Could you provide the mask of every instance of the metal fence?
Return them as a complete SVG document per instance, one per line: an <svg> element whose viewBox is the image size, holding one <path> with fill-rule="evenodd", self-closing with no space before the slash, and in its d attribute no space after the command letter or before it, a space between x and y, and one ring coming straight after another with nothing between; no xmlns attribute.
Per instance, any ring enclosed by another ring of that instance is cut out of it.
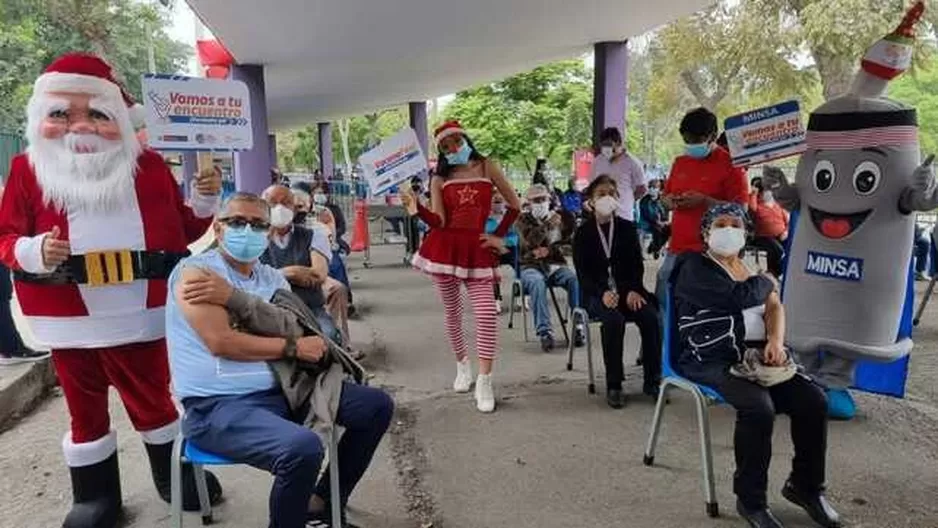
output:
<svg viewBox="0 0 938 528"><path fill-rule="evenodd" d="M25 148L25 141L20 135L10 133L0 132L0 171L2 174L1 178L5 180L8 174L10 163L13 157Z"/></svg>

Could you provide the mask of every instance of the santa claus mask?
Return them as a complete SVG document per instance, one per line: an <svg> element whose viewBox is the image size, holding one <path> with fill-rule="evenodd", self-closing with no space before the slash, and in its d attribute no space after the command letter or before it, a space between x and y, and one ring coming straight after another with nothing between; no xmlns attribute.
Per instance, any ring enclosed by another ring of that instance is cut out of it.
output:
<svg viewBox="0 0 938 528"><path fill-rule="evenodd" d="M35 94L30 104L27 131L29 143L29 156L46 199L65 210L86 209L102 211L113 210L133 201L134 186L133 181L137 158L141 148L132 128L127 108L123 100L110 100L105 94L50 92L43 94Z"/></svg>

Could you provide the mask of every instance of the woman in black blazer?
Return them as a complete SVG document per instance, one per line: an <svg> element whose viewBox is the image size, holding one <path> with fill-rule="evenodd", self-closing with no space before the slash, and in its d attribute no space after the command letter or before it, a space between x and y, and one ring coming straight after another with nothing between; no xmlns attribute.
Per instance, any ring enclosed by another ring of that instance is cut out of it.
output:
<svg viewBox="0 0 938 528"><path fill-rule="evenodd" d="M574 241L574 261L581 290L581 298L590 316L602 322L601 333L607 385L606 401L613 409L621 408L626 401L622 391L625 325L628 321L636 323L641 333L644 376L643 393L657 398L661 371L661 338L657 302L654 296L646 290L643 283L644 265L638 234L634 224L617 216L618 194L616 181L607 175L600 175L590 184L585 193L594 214L578 228Z"/></svg>

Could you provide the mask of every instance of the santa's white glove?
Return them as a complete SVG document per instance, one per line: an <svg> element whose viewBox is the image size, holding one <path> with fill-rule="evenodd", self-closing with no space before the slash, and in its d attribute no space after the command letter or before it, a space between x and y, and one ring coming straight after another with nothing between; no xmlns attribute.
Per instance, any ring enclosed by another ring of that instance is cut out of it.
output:
<svg viewBox="0 0 938 528"><path fill-rule="evenodd" d="M765 190L771 191L777 202L790 211L797 209L799 206L799 200L797 188L789 183L783 171L777 167L768 165L763 167L762 182Z"/></svg>
<svg viewBox="0 0 938 528"><path fill-rule="evenodd" d="M935 156L930 154L925 160L913 173L910 186L904 191L900 199L900 210L906 213L910 213L914 211L929 211L938 207L938 192L936 192L936 184L933 163Z"/></svg>

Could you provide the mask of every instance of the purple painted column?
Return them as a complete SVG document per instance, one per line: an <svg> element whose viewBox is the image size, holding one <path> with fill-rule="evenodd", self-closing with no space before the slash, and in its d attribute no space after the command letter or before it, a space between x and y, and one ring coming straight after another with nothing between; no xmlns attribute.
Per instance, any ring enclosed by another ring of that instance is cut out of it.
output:
<svg viewBox="0 0 938 528"><path fill-rule="evenodd" d="M187 151L182 153L182 176L184 197L188 198L191 191L191 183L198 170L198 154L194 151Z"/></svg>
<svg viewBox="0 0 938 528"><path fill-rule="evenodd" d="M595 44L594 57L595 62L594 73L593 130L593 141L594 145L598 144L598 138L601 131L609 127L617 127L622 133L623 137L627 137L625 128L628 105L628 76L629 62L628 41L621 42L604 42Z"/></svg>
<svg viewBox="0 0 938 528"><path fill-rule="evenodd" d="M320 122L318 125L318 137L320 164L320 169L324 179L329 180L333 179L334 175L333 147L332 136L332 129L331 122Z"/></svg>
<svg viewBox="0 0 938 528"><path fill-rule="evenodd" d="M411 102L409 105L409 117L410 125L415 131L420 145L425 155L430 156L428 138L428 126L427 107L426 102Z"/></svg>
<svg viewBox="0 0 938 528"><path fill-rule="evenodd" d="M268 134L268 141L269 157L271 161L271 167L278 167L277 146L277 139L275 134Z"/></svg>
<svg viewBox="0 0 938 528"><path fill-rule="evenodd" d="M270 169L274 166L270 156L264 74L264 66L247 64L233 66L231 72L231 78L245 83L249 88L253 138L253 146L252 150L235 153L234 160L235 184L237 190L260 194L270 183Z"/></svg>

